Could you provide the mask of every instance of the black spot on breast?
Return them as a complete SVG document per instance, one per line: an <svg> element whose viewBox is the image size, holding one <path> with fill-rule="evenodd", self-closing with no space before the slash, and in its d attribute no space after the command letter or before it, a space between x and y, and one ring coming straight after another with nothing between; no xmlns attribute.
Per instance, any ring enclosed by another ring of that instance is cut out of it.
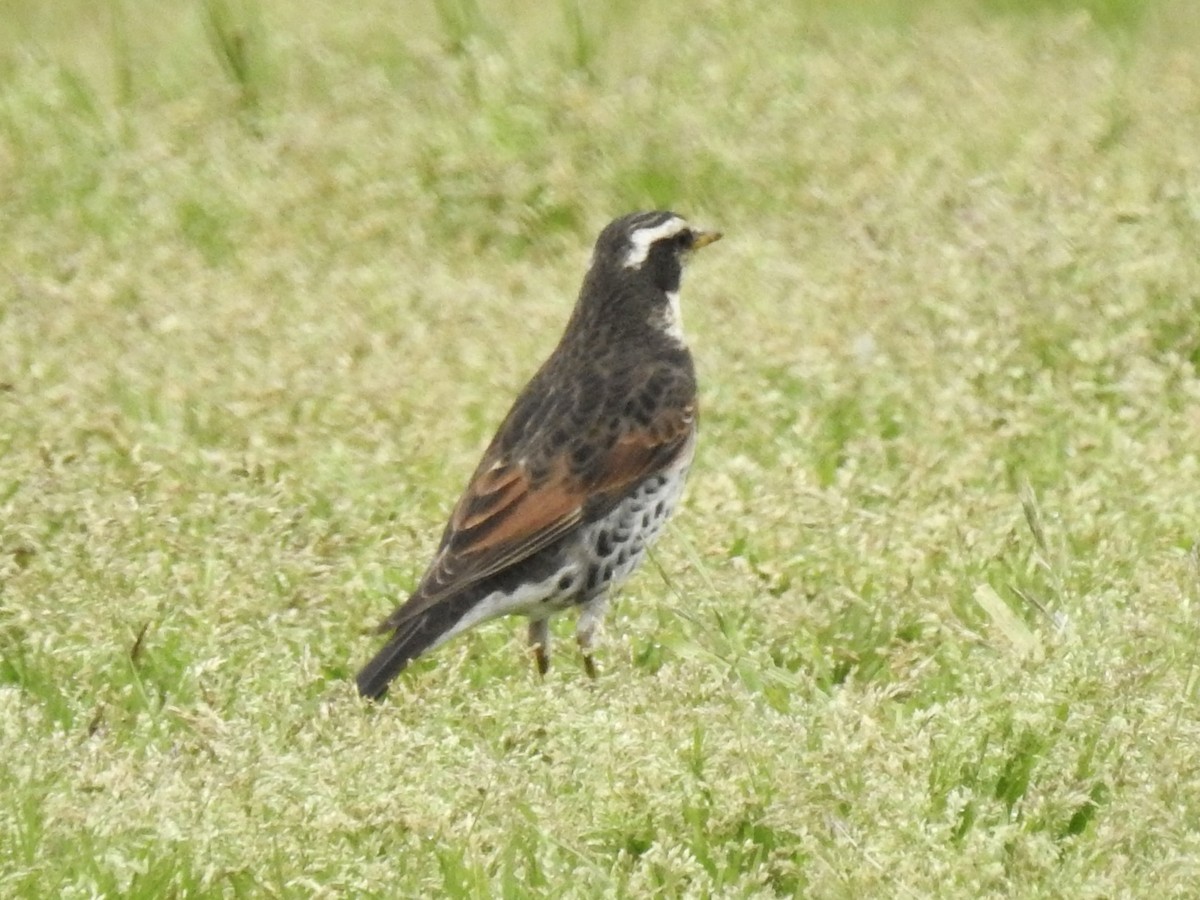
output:
<svg viewBox="0 0 1200 900"><path fill-rule="evenodd" d="M594 563L588 566L586 584L587 590L589 593L596 589L599 583L600 575L600 566Z"/></svg>
<svg viewBox="0 0 1200 900"><path fill-rule="evenodd" d="M662 518L665 514L665 500L659 500L656 505L654 511L655 518Z"/></svg>
<svg viewBox="0 0 1200 900"><path fill-rule="evenodd" d="M569 574L562 576L559 580L557 585L558 591L564 593L570 590L574 583L573 577Z"/></svg>
<svg viewBox="0 0 1200 900"><path fill-rule="evenodd" d="M612 538L610 532L601 532L597 541L597 553L602 557L607 557L611 555L613 549Z"/></svg>
<svg viewBox="0 0 1200 900"><path fill-rule="evenodd" d="M648 512L642 515L641 521L641 525L644 530L650 529L652 523L652 519L651 514Z"/></svg>
<svg viewBox="0 0 1200 900"><path fill-rule="evenodd" d="M618 566L623 566L627 561L629 557L629 548L627 544L618 553L616 562Z"/></svg>

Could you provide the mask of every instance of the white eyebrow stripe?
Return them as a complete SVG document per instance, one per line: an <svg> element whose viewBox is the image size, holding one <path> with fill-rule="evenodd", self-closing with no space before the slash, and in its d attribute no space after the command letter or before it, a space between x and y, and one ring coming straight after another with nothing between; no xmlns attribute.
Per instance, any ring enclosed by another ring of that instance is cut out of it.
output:
<svg viewBox="0 0 1200 900"><path fill-rule="evenodd" d="M673 217L656 226L640 228L634 231L630 238L632 246L624 262L624 268L636 268L641 266L645 261L652 245L659 240L675 236L687 228L687 222L680 217Z"/></svg>

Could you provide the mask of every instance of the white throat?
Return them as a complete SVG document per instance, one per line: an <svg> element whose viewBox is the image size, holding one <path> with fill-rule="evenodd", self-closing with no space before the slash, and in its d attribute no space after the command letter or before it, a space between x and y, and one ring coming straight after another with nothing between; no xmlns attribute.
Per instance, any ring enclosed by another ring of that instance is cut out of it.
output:
<svg viewBox="0 0 1200 900"><path fill-rule="evenodd" d="M682 322L679 291L666 292L668 304L663 317L661 326L664 333L679 344L684 346L685 340Z"/></svg>

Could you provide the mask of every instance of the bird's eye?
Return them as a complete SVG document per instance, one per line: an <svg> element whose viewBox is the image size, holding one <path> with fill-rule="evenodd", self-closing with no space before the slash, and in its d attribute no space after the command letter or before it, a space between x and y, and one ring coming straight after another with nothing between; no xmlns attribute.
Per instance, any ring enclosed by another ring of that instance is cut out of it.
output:
<svg viewBox="0 0 1200 900"><path fill-rule="evenodd" d="M693 247L695 236L691 229L685 229L676 236L675 240L679 248L683 250L689 250Z"/></svg>

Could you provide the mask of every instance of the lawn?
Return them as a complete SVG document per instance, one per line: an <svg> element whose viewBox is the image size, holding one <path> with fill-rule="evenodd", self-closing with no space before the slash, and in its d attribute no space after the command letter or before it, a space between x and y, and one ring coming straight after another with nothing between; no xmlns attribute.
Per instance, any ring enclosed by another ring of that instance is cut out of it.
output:
<svg viewBox="0 0 1200 900"><path fill-rule="evenodd" d="M0 897L1192 897L1200 883L1200 47L1200 18L1188 2L858 4L481 2L294 4L276 0L9 1L0 5ZM492 622L418 661L378 706L359 701L351 679L380 642L366 633L420 578L452 503L514 395L557 341L599 228L622 212L659 206L727 235L690 268L682 306L701 381L701 442L686 501L661 543L609 612L595 684L585 678L564 617L551 674L538 680L518 621Z"/></svg>

